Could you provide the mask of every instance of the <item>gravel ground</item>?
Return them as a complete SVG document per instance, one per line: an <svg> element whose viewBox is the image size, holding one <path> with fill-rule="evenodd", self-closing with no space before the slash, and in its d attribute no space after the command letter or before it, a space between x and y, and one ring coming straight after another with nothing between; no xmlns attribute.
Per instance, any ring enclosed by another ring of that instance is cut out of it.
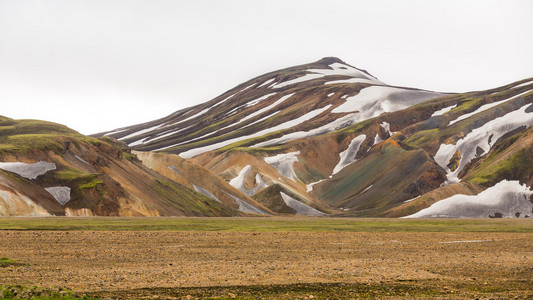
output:
<svg viewBox="0 0 533 300"><path fill-rule="evenodd" d="M204 289L243 286L288 285L339 284L386 286L398 284L423 287L430 286L443 293L453 293L455 289L464 295L469 294L533 297L533 233L369 233L347 232L173 232L89 231L52 232L46 231L0 231L0 255L28 265L0 267L0 281L3 285L18 284L48 288L62 288L94 295L134 297L129 292L140 289L145 293L151 289L172 288L176 289L200 287Z"/></svg>

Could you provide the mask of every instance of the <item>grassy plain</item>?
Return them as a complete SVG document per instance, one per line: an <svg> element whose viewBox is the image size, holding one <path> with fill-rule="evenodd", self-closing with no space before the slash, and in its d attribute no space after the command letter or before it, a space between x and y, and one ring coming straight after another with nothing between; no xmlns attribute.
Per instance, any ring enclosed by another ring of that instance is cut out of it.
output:
<svg viewBox="0 0 533 300"><path fill-rule="evenodd" d="M338 232L512 232L533 233L533 219L396 219L374 218L337 218L285 217L259 217L255 218L245 217L211 218L176 217L39 217L0 217L0 230L14 230L73 231L77 230L106 231L201 231L286 232L290 231L309 232L331 231Z"/></svg>
<svg viewBox="0 0 533 300"><path fill-rule="evenodd" d="M68 290L65 299L80 297L122 299L148 298L165 299L350 299L365 298L496 299L532 299L533 293L533 220L521 219L353 219L331 218L168 218L18 218L0 218L0 255L7 263L0 271L0 281L5 291L19 289L26 296L35 290L50 294ZM12 294L5 292L4 297L11 298Z"/></svg>

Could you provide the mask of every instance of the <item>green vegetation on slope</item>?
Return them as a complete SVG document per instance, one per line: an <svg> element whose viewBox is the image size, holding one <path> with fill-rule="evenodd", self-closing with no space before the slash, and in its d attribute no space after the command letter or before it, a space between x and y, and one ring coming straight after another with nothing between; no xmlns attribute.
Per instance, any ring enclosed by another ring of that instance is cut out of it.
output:
<svg viewBox="0 0 533 300"><path fill-rule="evenodd" d="M53 151L58 152L63 149L67 138L76 142L88 142L94 145L101 143L103 140L82 135L75 131L63 125L50 122L35 120L15 120L3 117L0 117L0 153L28 152L37 150L46 151Z"/></svg>
<svg viewBox="0 0 533 300"><path fill-rule="evenodd" d="M479 184L485 187L490 187L504 179L510 180L529 179L533 178L533 144L518 150L502 160L500 158L504 151L510 147L522 137L525 136L526 133L520 135L516 135L508 138L502 142L497 144L487 159L483 161L483 163L469 171L466 180L473 183ZM533 129L529 129L530 134L533 133Z"/></svg>
<svg viewBox="0 0 533 300"><path fill-rule="evenodd" d="M202 194L192 190L178 183L156 179L152 185L152 189L157 193L162 196L162 203L168 206L177 208L188 215L205 216L224 216L239 215L238 211L230 207L216 201Z"/></svg>

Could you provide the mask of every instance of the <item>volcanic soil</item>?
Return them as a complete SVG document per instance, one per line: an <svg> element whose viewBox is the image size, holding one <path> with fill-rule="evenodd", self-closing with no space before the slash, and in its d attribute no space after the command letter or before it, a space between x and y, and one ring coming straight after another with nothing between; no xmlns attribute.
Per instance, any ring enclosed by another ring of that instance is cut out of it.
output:
<svg viewBox="0 0 533 300"><path fill-rule="evenodd" d="M533 233L393 233L341 232L213 232L73 231L0 231L0 254L27 265L0 268L0 282L5 285L16 284L49 288L64 288L95 297L130 298L143 297L169 298L222 297L263 297L267 298L302 297L318 298L359 296L358 291L386 297L417 295L444 297L485 297L502 296L533 297ZM303 288L298 292L290 293L285 290L290 286ZM307 287L312 287L313 296ZM281 292L276 292L276 285Z"/></svg>

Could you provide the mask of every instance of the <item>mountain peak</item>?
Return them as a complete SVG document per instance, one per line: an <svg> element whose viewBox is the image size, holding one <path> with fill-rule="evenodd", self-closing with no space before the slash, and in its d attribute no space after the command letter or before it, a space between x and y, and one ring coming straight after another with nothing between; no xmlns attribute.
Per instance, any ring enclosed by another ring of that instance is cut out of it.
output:
<svg viewBox="0 0 533 300"><path fill-rule="evenodd" d="M339 63L346 64L345 62L337 57L324 57L317 62L319 63L328 64Z"/></svg>

